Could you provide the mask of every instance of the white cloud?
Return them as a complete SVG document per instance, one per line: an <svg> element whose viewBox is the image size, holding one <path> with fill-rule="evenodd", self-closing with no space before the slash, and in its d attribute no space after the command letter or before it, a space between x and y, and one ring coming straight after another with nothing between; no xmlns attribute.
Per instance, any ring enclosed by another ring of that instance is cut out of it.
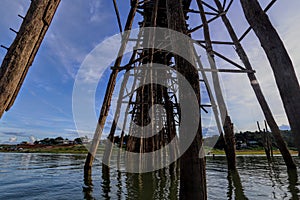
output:
<svg viewBox="0 0 300 200"><path fill-rule="evenodd" d="M100 9L102 8L103 4L104 3L100 0L93 0L92 2L91 0L89 4L90 8L90 22L93 23L97 23L102 21L105 20L105 16L103 16Z"/></svg>
<svg viewBox="0 0 300 200"><path fill-rule="evenodd" d="M17 35L8 29L12 28L18 31L20 26L21 26L22 20L18 15L19 14L23 16L25 16L28 6L29 8L30 1L17 1L5 0L1 0L0 13L1 13L0 28L0 33L1 31L0 38L0 44L9 47L13 41L16 36ZM1 48L0 51L0 61L5 55L6 51Z"/></svg>
<svg viewBox="0 0 300 200"><path fill-rule="evenodd" d="M37 140L34 136L30 136L29 139L30 142L33 143Z"/></svg>
<svg viewBox="0 0 300 200"><path fill-rule="evenodd" d="M47 45L50 49L61 62L63 67L64 67L64 71L61 72L63 75L66 71L66 75L74 79L75 77L80 64L83 60L87 52L85 52L79 47L74 44L70 43L68 39L60 35L59 37L56 33L52 33L48 35L47 40Z"/></svg>
<svg viewBox="0 0 300 200"><path fill-rule="evenodd" d="M107 26L108 21L104 21L109 15L103 7L103 0L90 0L86 1L76 0L71 1L62 1L46 36L44 41L50 55L61 62L62 66L56 66L56 67L64 77L65 80L74 79L76 75L80 65L88 53L93 49L94 45L98 43L105 33L101 32L103 26Z"/></svg>
<svg viewBox="0 0 300 200"><path fill-rule="evenodd" d="M252 130L256 129L256 121L263 121L264 117L260 107L252 89L248 78L246 74L231 74L221 73L221 80L224 93L224 97L227 103L229 112L232 118L232 120L240 130ZM243 46L247 53L254 70L256 70L256 75L261 86L262 90L278 124L288 124L286 116L271 68L263 50L253 32L252 32L243 40ZM280 1L269 12L270 18L283 40L287 48L294 63L295 69L299 78L300 53L299 41L300 27L299 23L300 15L297 9L300 5L300 1L292 1L286 8L286 2ZM234 4L233 8L230 10L229 15L233 25L239 36L248 27L240 6L239 4ZM224 24L217 22L211 24L212 40L219 40L224 41L228 40L228 33L224 32L224 28L219 26ZM224 45L215 45L215 50L225 55L236 62L241 63L240 59L236 55L232 46L224 47ZM217 58L218 67L223 68L232 68L231 65ZM206 60L206 55L202 51L201 58L205 67L209 66ZM199 36L203 30L193 33ZM192 26L196 24L191 24Z"/></svg>
<svg viewBox="0 0 300 200"><path fill-rule="evenodd" d="M11 143L13 143L17 141L17 137L15 136L11 137L9 139L10 144Z"/></svg>
<svg viewBox="0 0 300 200"><path fill-rule="evenodd" d="M54 66L69 82L70 78L74 79L80 64L88 53L102 40L114 31L113 26L117 28L115 18L111 15L112 10L107 10L106 2L102 0L90 0L86 1L78 0L71 0L67 1L62 1L57 13L49 30L46 36L42 52L55 60L59 60L62 64ZM256 120L262 121L264 118L246 74L222 74L224 94L232 120L239 129L239 130L256 129ZM66 118L59 116L48 116L40 117L40 114L28 117L28 114L13 112L18 121L11 118L8 124L3 125L0 129L2 131L20 132L25 131L31 134L36 134L40 137L59 134L58 129L70 133L77 130L72 129L71 119L67 121L68 114L65 110L53 104L48 99L42 101L43 104L60 115L66 116ZM284 41L294 63L299 78L300 72L299 66L300 64L300 46L298 37L300 33L300 24L299 26L300 15L298 11L300 1L293 0L287 4L286 1L277 1L276 5L270 11L270 17ZM288 124L272 73L271 69L262 50L258 41L254 38L253 33L248 36L243 44L246 49L252 64L257 72L257 76L267 99L273 112L278 124ZM30 1L21 1L1 0L1 16L0 25L1 31L0 40L1 44L7 44L15 35L7 29L10 27L17 29L22 20L16 14L26 15L25 14ZM245 21L241 12L235 12L235 9L240 9L236 3L234 9L229 14L239 34L246 28ZM84 72L83 79L88 83L93 83L99 79L99 72L98 75L92 67ZM107 49L106 54L100 54L104 58L115 57L116 53L115 48L111 43L107 43ZM94 130L96 122L86 119L88 126L77 132L83 134L94 134L90 131L83 130ZM216 28L211 30L217 39L227 39L228 35L224 33L225 28L219 29ZM222 52L231 57L236 61L240 63L239 57L233 55L234 51L231 46ZM95 56L91 65L105 69L108 66L100 66ZM200 17L193 17L193 25L200 25ZM219 67L228 68L230 65L221 62ZM47 91L52 93L55 88L47 87ZM2 35L5 35L5 39L1 39ZM206 56L203 54L202 58L205 60ZM127 12L123 7L121 11ZM34 96L36 91L31 91ZM49 129L55 126L55 130ZM26 125L24 128L20 125ZM215 23L216 26L221 24ZM113 19L114 24L111 23Z"/></svg>

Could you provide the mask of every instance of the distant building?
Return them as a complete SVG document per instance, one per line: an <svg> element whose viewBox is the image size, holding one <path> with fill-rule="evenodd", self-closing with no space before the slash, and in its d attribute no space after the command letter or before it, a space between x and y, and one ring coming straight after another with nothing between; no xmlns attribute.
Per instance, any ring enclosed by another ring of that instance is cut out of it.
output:
<svg viewBox="0 0 300 200"><path fill-rule="evenodd" d="M237 140L236 143L236 149L238 150L243 149L247 149L248 147L247 143L241 140Z"/></svg>
<svg viewBox="0 0 300 200"><path fill-rule="evenodd" d="M249 140L247 143L248 146L251 147L257 147L258 146L258 142L254 140Z"/></svg>
<svg viewBox="0 0 300 200"><path fill-rule="evenodd" d="M88 138L87 137L83 137L81 138L82 144L88 144L89 142Z"/></svg>

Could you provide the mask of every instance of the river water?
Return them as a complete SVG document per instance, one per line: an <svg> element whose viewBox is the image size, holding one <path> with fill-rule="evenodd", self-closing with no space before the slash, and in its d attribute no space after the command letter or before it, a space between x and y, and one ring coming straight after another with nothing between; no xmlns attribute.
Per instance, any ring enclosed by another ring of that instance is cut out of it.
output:
<svg viewBox="0 0 300 200"><path fill-rule="evenodd" d="M83 167L85 159L85 155L65 154L43 154L9 153L0 153L0 199L70 199L74 200L79 199L141 199L145 200L150 199L178 199L179 178L176 169L169 168L150 173L140 174L130 174L121 172L111 169L109 175L102 175L102 168L100 164L95 163L93 170L93 176L89 179L83 179ZM207 181L208 199L236 199L240 200L247 199L299 199L300 193L299 183L297 173L293 171L288 172L281 157L275 157L273 163L269 165L264 156L239 156L237 159L239 174L233 172L228 174L226 167L226 160L224 156L214 158L210 157L207 158ZM300 160L295 158L298 165L300 164Z"/></svg>

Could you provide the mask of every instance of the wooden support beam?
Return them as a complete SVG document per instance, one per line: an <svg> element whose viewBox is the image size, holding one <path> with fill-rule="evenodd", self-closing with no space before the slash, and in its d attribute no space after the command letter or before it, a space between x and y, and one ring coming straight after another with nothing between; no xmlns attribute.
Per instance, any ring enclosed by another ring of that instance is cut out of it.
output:
<svg viewBox="0 0 300 200"><path fill-rule="evenodd" d="M273 158L273 144L271 136L268 130L268 127L266 119L265 121L264 119L265 129L268 139L268 145L270 149L271 154L271 158Z"/></svg>
<svg viewBox="0 0 300 200"><path fill-rule="evenodd" d="M195 27L188 31L188 33L191 33L196 31L202 28L203 26L203 24L200 25ZM217 15L209 20L208 19L208 23L210 23L217 19L222 15L220 14Z"/></svg>
<svg viewBox="0 0 300 200"><path fill-rule="evenodd" d="M207 3L203 1L202 0L202 4L206 7L212 10L213 11L218 13L218 10L212 6L210 5L212 4Z"/></svg>
<svg viewBox="0 0 300 200"><path fill-rule="evenodd" d="M287 168L291 169L295 169L296 165L281 135L281 133L272 113L272 112L267 102L261 89L258 81L254 73L249 73L248 76L249 79L252 87L259 103L263 112L267 122L271 130L277 145L283 157L286 164ZM237 36L229 20L226 15L222 15L221 17L224 24L231 38L235 45L237 53L247 69L249 70L253 70L252 66L244 49L239 41ZM221 13L223 10L222 6L219 0L214 0L214 1Z"/></svg>
<svg viewBox="0 0 300 200"><path fill-rule="evenodd" d="M91 170L93 163L94 158L96 154L98 148L102 133L108 114L111 103L111 101L116 82L117 76L119 71L118 69L114 69L111 74L108 83L105 94L103 103L101 109L100 114L95 132L89 152L87 156L84 168L85 172L85 174L89 174ZM122 36L122 43L118 54L119 56L116 60L114 66L115 67L119 67L123 58L123 55L125 51L128 41L130 35L130 31L128 30L131 30L135 15L137 11L137 7L139 2L139 0L133 0L132 2L130 11L128 15L127 21L125 27L125 32Z"/></svg>
<svg viewBox="0 0 300 200"><path fill-rule="evenodd" d="M126 65L117 67L113 66L111 68L112 70L117 69L120 71L125 70L129 70L135 67L131 66L134 65L136 63L141 62L145 59L151 58L150 57L150 56L148 53L147 55L139 57L140 58L137 58L134 60L131 59ZM156 49L153 53L156 53L162 50L159 49Z"/></svg>
<svg viewBox="0 0 300 200"><path fill-rule="evenodd" d="M19 13L18 16L19 17L23 19L26 17L21 16Z"/></svg>
<svg viewBox="0 0 300 200"><path fill-rule="evenodd" d="M225 11L225 8L227 1L225 0L223 0L223 4L222 7Z"/></svg>
<svg viewBox="0 0 300 200"><path fill-rule="evenodd" d="M252 29L252 28L250 25L246 30L241 36L239 39L240 42L243 40ZM277 0L272 0L266 7L264 10L264 11L266 14L268 10L274 5Z"/></svg>
<svg viewBox="0 0 300 200"><path fill-rule="evenodd" d="M103 161L102 161L104 165L101 166L104 167L109 167L112 151L114 140L115 130L116 132L118 121L119 121L121 108L123 101L122 101L127 83L129 78L129 73L125 73L124 79L123 79L119 93L119 97L118 97L116 109L115 111L113 120L109 135L107 139L105 150L103 156ZM123 129L122 131L124 131Z"/></svg>
<svg viewBox="0 0 300 200"><path fill-rule="evenodd" d="M198 10L190 9L188 10L187 11L187 12L192 13L199 13L199 11Z"/></svg>
<svg viewBox="0 0 300 200"><path fill-rule="evenodd" d="M120 89L115 113L113 122L111 127L109 136L108 136L104 154L103 155L103 162L102 167L105 168L109 168L110 160L112 152L112 145L114 142L114 135L116 130L120 115L121 108L121 104L123 103L122 99L124 99L124 95L127 83L128 83L129 75L131 74L127 73L126 72ZM118 167L120 167L120 156L122 148L122 146L124 138L124 132L126 125L127 119L127 115L131 104L127 104L123 126L121 135L120 144L120 148L118 152L118 160L117 158ZM133 61L138 51L134 50L132 54L131 58L129 62ZM136 84L136 78L135 77L131 90L132 92ZM139 41L141 37L141 33L139 33L137 41ZM138 47L140 43L136 42L136 47ZM129 98L130 102L132 98L132 94ZM125 71L129 72L129 68Z"/></svg>
<svg viewBox="0 0 300 200"><path fill-rule="evenodd" d="M179 195L181 200L190 199L200 199L204 200L207 199L206 183L205 162L204 158L199 158L199 152L202 147L202 138L201 119L198 124L191 120L192 126L198 126L198 131L192 143L188 149L183 153L180 159L180 190ZM181 4L176 0L166 0L167 12L168 28L188 35L183 8ZM184 59L179 56L175 56L176 67L177 71L183 75L187 80L190 84L196 96L200 107L200 94L199 77L197 69ZM190 44L187 40L187 44L183 46L177 43L177 37L171 39L171 43L173 50L177 50L178 52L183 51L192 57L190 60L194 60L193 53L193 44ZM183 91L179 83L179 94L180 102L189 101L191 95L187 91ZM184 139L188 133L183 130L187 127L183 127L179 134L180 138ZM199 115L198 111L190 113L191 119L195 118Z"/></svg>
<svg viewBox="0 0 300 200"><path fill-rule="evenodd" d="M213 94L212 91L211 86L210 88L209 82L207 77L202 63L199 56L197 56L197 52L195 48L193 48L194 53L196 61L198 65L198 69L201 73L201 75L203 79L199 81L203 81L205 85L206 89L208 93L208 96L210 100L212 106L212 110L214 114L214 116L219 133L221 133L223 132L221 122L219 115L219 111L217 108L217 104Z"/></svg>
<svg viewBox="0 0 300 200"><path fill-rule="evenodd" d="M212 44L216 44L229 45L234 45L234 43L233 42L221 41L211 41ZM206 41L204 40L195 40L196 42L201 43L206 43Z"/></svg>
<svg viewBox="0 0 300 200"><path fill-rule="evenodd" d="M206 47L206 49L207 55L212 72L212 76L214 89L219 110L221 117L221 123L224 131L224 135L222 138L223 131L220 132L221 138L225 139L224 140L224 145L225 143L224 149L226 154L228 167L229 170L236 170L236 162L235 145L233 125L232 125L230 117L228 113L227 108L220 85L219 76L217 72L218 71L214 57L214 55L212 43L208 23L204 9L203 4L202 6L203 1L199 0L197 0L198 7L200 11L200 16L203 23L203 29Z"/></svg>
<svg viewBox="0 0 300 200"><path fill-rule="evenodd" d="M226 57L220 53L217 52L213 50L212 51L215 56L217 56L222 59L226 61L236 67L242 70L246 70L247 69L243 67L232 60ZM204 45L200 43L195 43L198 44L203 48L206 49L208 48ZM255 72L253 69L251 71Z"/></svg>
<svg viewBox="0 0 300 200"><path fill-rule="evenodd" d="M9 48L3 45L0 45L0 47L5 49L8 50L9 50Z"/></svg>
<svg viewBox="0 0 300 200"><path fill-rule="evenodd" d="M267 126L264 130L263 128L263 131L261 130L259 122L257 120L257 125L259 133L261 134L262 140L262 141L266 155L267 158L269 162L271 161L270 150L269 139L267 130Z"/></svg>
<svg viewBox="0 0 300 200"><path fill-rule="evenodd" d="M291 59L284 45L284 44L276 30L272 24L269 18L263 10L257 0L241 0L242 8L243 6L244 13L248 22L254 31L260 42L262 47L266 54L273 72L278 90L279 90L280 96L283 103L286 114L293 133L295 137L295 143L298 149L299 154L300 156L300 88L297 76Z"/></svg>
<svg viewBox="0 0 300 200"><path fill-rule="evenodd" d="M242 70L228 69L217 69L218 72L233 73L254 73L257 71L253 70L247 70L249 69Z"/></svg>
<svg viewBox="0 0 300 200"><path fill-rule="evenodd" d="M18 34L18 31L17 31L12 28L10 28L8 29L17 34Z"/></svg>
<svg viewBox="0 0 300 200"><path fill-rule="evenodd" d="M231 0L228 5L226 9L224 9L225 13L227 13L231 6L233 2L233 0Z"/></svg>
<svg viewBox="0 0 300 200"><path fill-rule="evenodd" d="M60 0L32 0L29 8L23 22L17 35L11 46L8 49L8 51L2 63L0 70L0 116L12 106L17 96L25 78L29 69L32 64L38 50L47 31L55 13L60 2Z"/></svg>
<svg viewBox="0 0 300 200"><path fill-rule="evenodd" d="M118 23L120 33L122 33L122 26L120 16L119 11L116 0L113 0L113 2L114 8Z"/></svg>

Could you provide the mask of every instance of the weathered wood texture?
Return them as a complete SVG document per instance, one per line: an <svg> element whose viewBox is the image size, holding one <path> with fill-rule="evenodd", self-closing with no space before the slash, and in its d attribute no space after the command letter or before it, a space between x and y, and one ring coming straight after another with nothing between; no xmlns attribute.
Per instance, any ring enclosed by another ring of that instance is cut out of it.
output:
<svg viewBox="0 0 300 200"><path fill-rule="evenodd" d="M233 193L233 189L234 187L234 193L235 199L240 200L248 200L247 196L245 195L243 187L239 174L237 170L229 170L228 173L227 180L228 178L228 183L229 187L228 188L232 188L232 189L229 189L228 193L227 194L228 199L233 199L232 197Z"/></svg>
<svg viewBox="0 0 300 200"><path fill-rule="evenodd" d="M9 48L7 53L2 63L0 70L0 118L3 114L5 110L6 112L13 104L22 85L30 66L31 66L38 50L46 33L48 29L59 4L61 0L32 0L31 4L26 15L18 33L15 39L12 44Z"/></svg>
<svg viewBox="0 0 300 200"><path fill-rule="evenodd" d="M273 26L267 15L263 10L259 4L258 0L241 0L242 5L246 19L254 31L260 42L267 56L273 71L278 89L279 89L280 94L292 131L295 135L295 142L297 146L299 153L300 151L300 89L298 80L294 69L293 64L285 47L281 39L276 30Z"/></svg>
<svg viewBox="0 0 300 200"><path fill-rule="evenodd" d="M198 127L198 131L192 143L188 149L183 153L180 159L180 199L199 199L203 200L207 199L206 185L205 162L205 158L199 158L199 153L202 146L202 140L201 119L197 125ZM187 35L187 26L185 22L185 16L183 10L182 1L174 0L166 0L167 10L168 28L182 33ZM200 104L200 91L198 71L189 63L185 60L179 56L175 56L176 67L177 71L183 75L189 82L195 93L198 99L198 103ZM186 46L179 45L176 38L171 38L172 42L172 48L182 51L187 52L188 55L193 55L193 48L188 45ZM180 85L179 88L179 95L180 101L189 101L191 93L190 95L185 91L180 91ZM185 132L180 133L181 140L189 133ZM192 119L196 113L190 113Z"/></svg>
<svg viewBox="0 0 300 200"><path fill-rule="evenodd" d="M231 121L231 120L230 116L226 115L225 118L223 126L224 132L224 141L225 145L224 146L224 150L226 154L227 161L227 165L229 170L236 170L236 155L235 151L236 149L235 144L234 129L233 124Z"/></svg>
<svg viewBox="0 0 300 200"><path fill-rule="evenodd" d="M233 125L232 125L230 117L228 113L225 101L222 92L219 79L219 76L217 72L212 71L212 76L214 89L219 109L221 117L221 121L223 129L225 133L223 137L223 131L220 132L221 137L224 141L225 148L224 146L224 148L226 155L228 167L229 170L235 170L236 168L236 164L235 143ZM213 70L217 70L216 63L214 58L214 54L213 49L208 23L202 2L201 0L197 0L198 7L200 12L201 19L203 24L204 40L205 38L206 50L211 69Z"/></svg>
<svg viewBox="0 0 300 200"><path fill-rule="evenodd" d="M271 155L270 153L272 146L272 144L270 144L271 140L267 131L267 129L265 129L261 130L258 120L257 123L259 133L262 135L262 141L266 155L267 158L270 163L271 159Z"/></svg>
<svg viewBox="0 0 300 200"><path fill-rule="evenodd" d="M130 35L129 30L132 30L131 29L136 12L139 1L138 0L134 0L131 4L131 8L127 18L127 20L124 31L126 31L122 36L122 42L118 55L119 56L116 60L114 66L114 68L110 76L106 90L106 91L101 109L100 114L95 132L92 143L87 156L84 169L85 171L85 175L89 173L93 164L93 161L97 151L101 137L102 133L110 107L112 97L116 82L117 76L119 72L118 67L120 67L121 62L123 58L123 55L125 51L128 41Z"/></svg>
<svg viewBox="0 0 300 200"><path fill-rule="evenodd" d="M274 118L271 110L269 107L267 102L261 89L258 81L254 73L248 73L248 77L257 99L260 105L265 117L268 124L271 130L277 145L283 157L286 164L287 168L293 169L297 167L296 166L292 157L281 135L281 133L277 124ZM222 15L221 17L223 22L226 27L229 34L231 38L234 43L236 50L237 53L244 65L246 69L251 70L253 70L252 66L245 51L242 46L238 39L238 38L230 22L226 15ZM224 12L224 11L221 4L219 0L214 0L220 12Z"/></svg>

